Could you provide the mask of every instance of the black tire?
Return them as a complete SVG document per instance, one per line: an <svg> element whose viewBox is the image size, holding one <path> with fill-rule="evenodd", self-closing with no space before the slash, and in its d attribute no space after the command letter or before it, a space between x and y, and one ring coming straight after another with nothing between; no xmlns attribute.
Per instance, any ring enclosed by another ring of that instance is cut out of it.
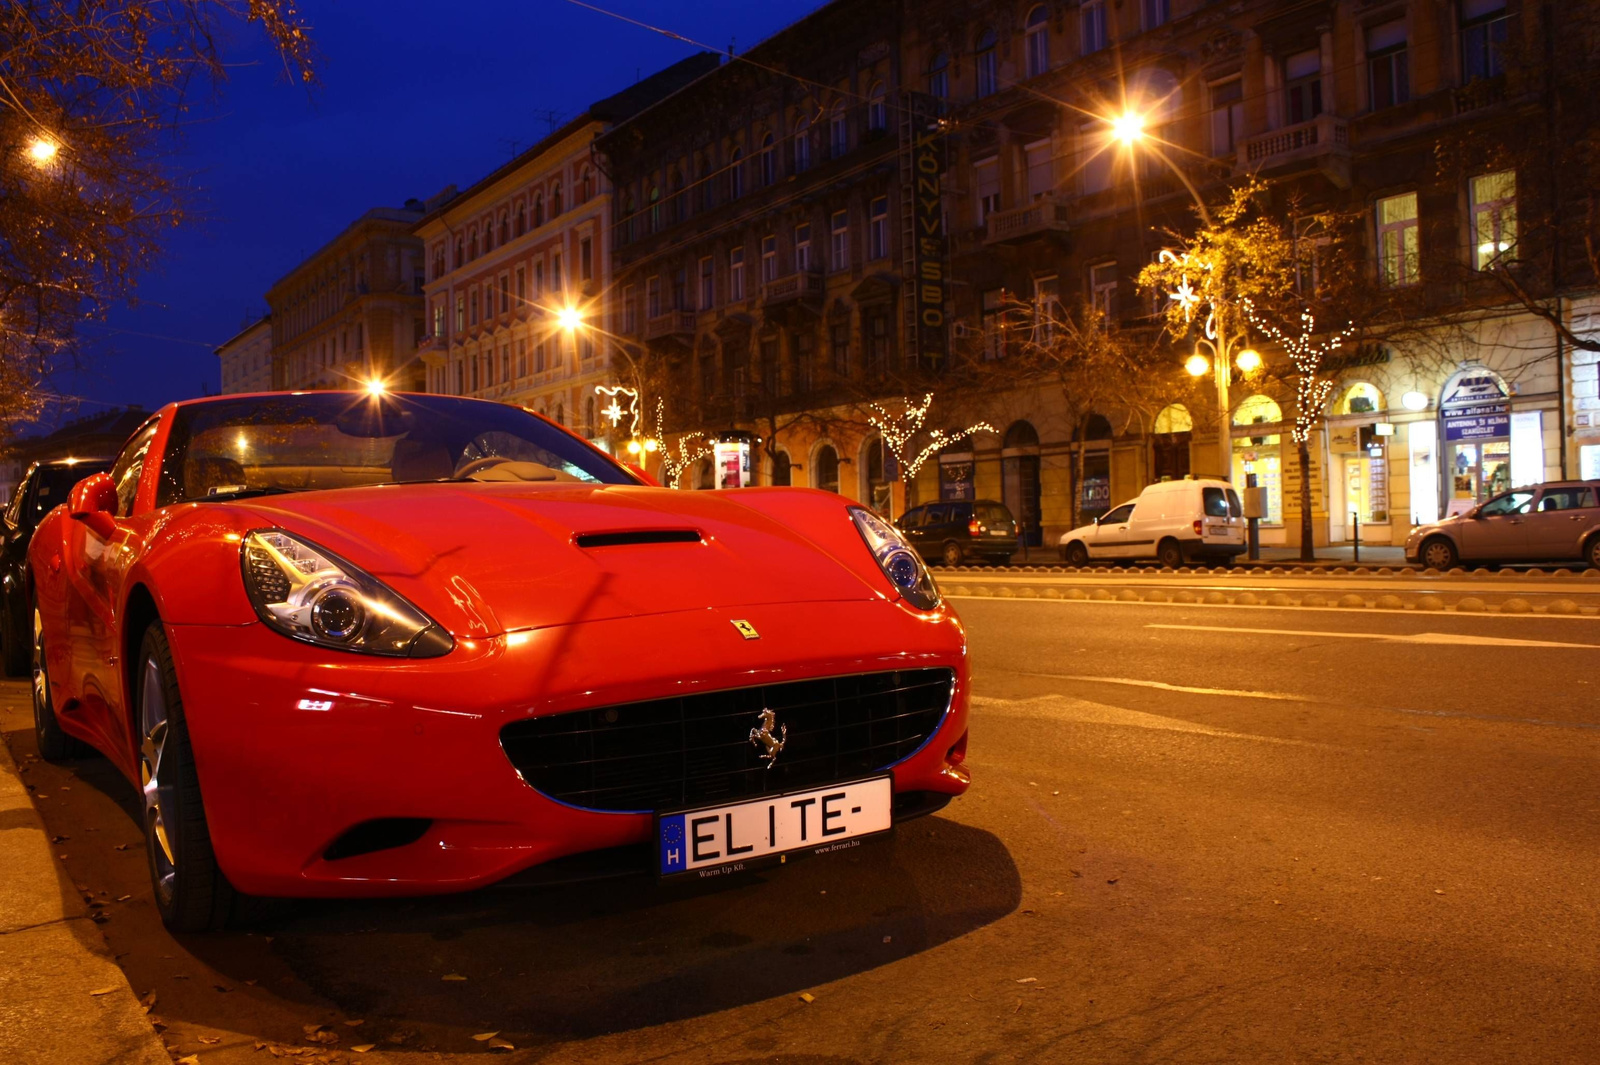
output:
<svg viewBox="0 0 1600 1065"><path fill-rule="evenodd" d="M954 541L945 541L942 552L942 558L944 565L952 567L961 565L965 562L964 552L960 545Z"/></svg>
<svg viewBox="0 0 1600 1065"><path fill-rule="evenodd" d="M1600 570L1600 533L1591 537L1586 547L1585 557L1589 565L1596 570Z"/></svg>
<svg viewBox="0 0 1600 1065"><path fill-rule="evenodd" d="M1157 548L1157 559L1162 566L1171 569L1176 569L1186 564L1181 544L1176 540L1169 538L1161 541Z"/></svg>
<svg viewBox="0 0 1600 1065"><path fill-rule="evenodd" d="M228 924L236 894L216 863L169 643L158 619L146 629L132 676L137 734L141 738L140 765L144 790L146 850L156 905L165 926L176 933L217 930ZM153 703L156 695L163 701L158 709ZM152 721L159 709L160 719Z"/></svg>
<svg viewBox="0 0 1600 1065"><path fill-rule="evenodd" d="M1443 536L1435 536L1425 541L1418 550L1418 561L1425 568L1432 568L1444 572L1453 568L1460 562L1459 553L1452 541Z"/></svg>
<svg viewBox="0 0 1600 1065"><path fill-rule="evenodd" d="M48 762L58 762L89 757L94 750L87 744L65 733L61 728L54 711L44 651L44 637L36 612L34 616L31 662L33 713L37 746L41 757Z"/></svg>
<svg viewBox="0 0 1600 1065"><path fill-rule="evenodd" d="M1088 551L1081 541L1072 541L1063 548L1063 558L1068 565L1079 568L1087 565L1089 561Z"/></svg>

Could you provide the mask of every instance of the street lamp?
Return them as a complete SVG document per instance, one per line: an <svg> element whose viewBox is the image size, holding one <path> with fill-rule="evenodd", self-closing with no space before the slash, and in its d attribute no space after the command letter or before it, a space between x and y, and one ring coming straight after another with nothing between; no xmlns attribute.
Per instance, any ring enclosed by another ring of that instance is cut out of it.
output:
<svg viewBox="0 0 1600 1065"><path fill-rule="evenodd" d="M50 137L39 136L32 139L25 149L25 153L31 163L35 166L42 169L48 167L55 160L59 153L60 147L59 143Z"/></svg>
<svg viewBox="0 0 1600 1065"><path fill-rule="evenodd" d="M558 324L562 329L570 332L575 331L583 325L584 317L583 312L575 306L567 305L558 310L556 316Z"/></svg>

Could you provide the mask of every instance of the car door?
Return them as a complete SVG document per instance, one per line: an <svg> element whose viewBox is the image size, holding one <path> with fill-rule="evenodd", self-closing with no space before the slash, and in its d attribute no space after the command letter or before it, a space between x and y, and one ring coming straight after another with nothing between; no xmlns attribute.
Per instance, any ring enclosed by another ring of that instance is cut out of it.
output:
<svg viewBox="0 0 1600 1065"><path fill-rule="evenodd" d="M1129 558L1136 553L1138 545L1134 544L1130 527L1130 523L1135 510L1135 504L1130 502L1117 507L1105 514L1096 524L1094 541L1089 546L1091 556L1102 558Z"/></svg>
<svg viewBox="0 0 1600 1065"><path fill-rule="evenodd" d="M923 542L923 528L928 510L926 506L911 508L904 514L896 524L904 537L911 546L920 553L925 553L926 548Z"/></svg>
<svg viewBox="0 0 1600 1065"><path fill-rule="evenodd" d="M1525 521L1527 540L1527 558L1543 560L1570 559L1580 557L1582 536L1593 524L1596 506L1595 489L1589 486L1549 486L1541 489Z"/></svg>
<svg viewBox="0 0 1600 1065"><path fill-rule="evenodd" d="M1496 497L1483 505L1470 517L1460 522L1461 552L1463 558L1484 561L1513 561L1526 558L1528 551L1527 520L1535 494L1534 489L1518 489Z"/></svg>

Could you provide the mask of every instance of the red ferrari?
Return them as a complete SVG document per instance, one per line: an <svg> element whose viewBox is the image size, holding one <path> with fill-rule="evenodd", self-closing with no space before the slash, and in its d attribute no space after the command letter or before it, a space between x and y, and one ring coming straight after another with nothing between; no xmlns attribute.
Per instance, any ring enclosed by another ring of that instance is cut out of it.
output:
<svg viewBox="0 0 1600 1065"><path fill-rule="evenodd" d="M968 675L964 631L914 551L878 516L831 493L793 488L687 493L663 489L562 428L522 408L456 397L325 392L210 398L159 410L125 445L111 472L87 478L40 525L29 551L34 627L34 710L41 753L61 759L85 742L105 753L142 791L149 866L161 915L174 930L220 927L238 894L284 897L424 894L471 889L558 858L621 847L664 877L715 876L800 854L846 849L906 818L934 811L966 789Z"/></svg>

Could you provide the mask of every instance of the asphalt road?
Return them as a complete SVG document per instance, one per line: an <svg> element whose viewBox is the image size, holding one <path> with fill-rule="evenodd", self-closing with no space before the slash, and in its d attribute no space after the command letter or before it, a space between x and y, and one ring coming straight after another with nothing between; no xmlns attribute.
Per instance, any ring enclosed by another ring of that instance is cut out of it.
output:
<svg viewBox="0 0 1600 1065"><path fill-rule="evenodd" d="M328 1060L406 1062L479 1057L504 1040L509 1060L549 1062L695 1062L836 1065L853 1062L1582 1062L1600 1059L1600 619L975 599L958 603L971 633L977 695L970 748L975 787L941 815L904 826L889 840L719 885L662 889L649 879L377 904L302 904L249 932L172 939L162 931L150 903L132 788L98 759L62 769L29 763L25 774L74 880L106 905L102 930L137 992L153 991L169 1044L203 1062L260 1062L290 1046L332 1052ZM34 755L20 685L5 686L3 728L19 762ZM337 1043L307 1043L306 1026L327 1025Z"/></svg>

